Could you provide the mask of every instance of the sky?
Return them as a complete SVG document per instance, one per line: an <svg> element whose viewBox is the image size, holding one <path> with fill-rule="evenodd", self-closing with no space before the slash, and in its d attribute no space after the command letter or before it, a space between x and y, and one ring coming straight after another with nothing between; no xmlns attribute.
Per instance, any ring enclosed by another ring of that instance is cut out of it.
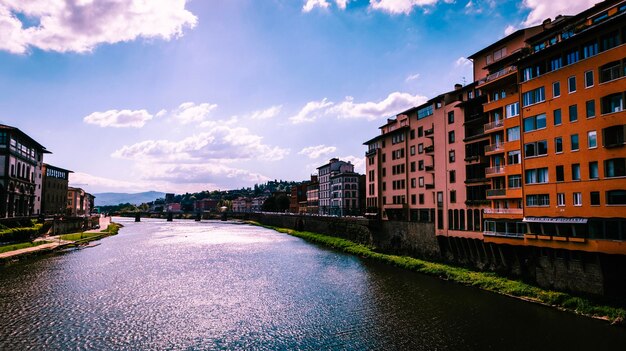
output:
<svg viewBox="0 0 626 351"><path fill-rule="evenodd" d="M46 163L73 171L69 183L92 193L158 191L179 193L247 187L273 179L303 181L334 156L353 163L357 171L364 172L364 142L376 136L386 119L453 88L454 84L472 82L471 62L465 58L521 27L534 25L559 14L574 14L593 5L597 1L533 0L148 0L0 0L0 123L19 128L52 152L43 158Z"/></svg>

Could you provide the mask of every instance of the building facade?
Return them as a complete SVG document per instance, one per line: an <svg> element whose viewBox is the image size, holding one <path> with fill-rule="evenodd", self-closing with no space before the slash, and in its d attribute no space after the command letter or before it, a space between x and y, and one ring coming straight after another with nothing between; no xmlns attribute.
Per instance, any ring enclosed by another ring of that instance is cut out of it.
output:
<svg viewBox="0 0 626 351"><path fill-rule="evenodd" d="M41 173L44 153L50 153L39 143L17 128L5 125L0 125L0 218L33 216L41 214L41 192L42 180Z"/></svg>
<svg viewBox="0 0 626 351"><path fill-rule="evenodd" d="M69 175L72 171L67 170L44 163L42 167L42 193L41 197L42 201L41 209L41 213L45 215L62 215L66 213L68 198L68 187Z"/></svg>
<svg viewBox="0 0 626 351"><path fill-rule="evenodd" d="M334 175L347 172L354 172L354 166L349 162L341 161L337 158L333 158L326 164L318 168L319 194L319 214L326 215L330 215L331 213L332 201L331 176Z"/></svg>

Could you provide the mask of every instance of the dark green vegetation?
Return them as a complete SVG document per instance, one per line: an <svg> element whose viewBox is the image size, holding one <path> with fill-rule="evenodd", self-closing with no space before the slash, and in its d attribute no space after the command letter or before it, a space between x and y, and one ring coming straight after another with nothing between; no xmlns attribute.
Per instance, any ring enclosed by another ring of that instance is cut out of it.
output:
<svg viewBox="0 0 626 351"><path fill-rule="evenodd" d="M410 257L393 255L376 252L374 248L355 243L344 239L308 232L302 232L293 230L262 225L257 222L249 222L253 224L258 225L304 239L310 242L330 247L350 254L391 264L398 267L460 283L465 285L477 287L481 289L551 306L587 316L605 319L615 323L623 323L626 318L626 309L597 304L589 299L568 294L563 292L551 291L534 286L521 281L508 279L491 272L481 272L439 263L430 262Z"/></svg>
<svg viewBox="0 0 626 351"><path fill-rule="evenodd" d="M12 244L0 246L0 253L23 249L26 248L33 247L48 243L47 241L38 241L36 242L27 242L15 244Z"/></svg>
<svg viewBox="0 0 626 351"><path fill-rule="evenodd" d="M0 224L0 242L12 242L19 243L26 242L30 241L38 236L42 233L43 225L31 220L24 220L26 221L5 222L2 224Z"/></svg>

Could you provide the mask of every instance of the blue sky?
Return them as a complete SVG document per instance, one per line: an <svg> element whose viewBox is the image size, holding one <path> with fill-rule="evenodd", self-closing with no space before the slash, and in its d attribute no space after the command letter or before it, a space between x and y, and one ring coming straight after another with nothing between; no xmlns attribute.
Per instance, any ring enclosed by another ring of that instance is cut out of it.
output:
<svg viewBox="0 0 626 351"><path fill-rule="evenodd" d="M178 192L238 188L271 179L304 180L332 156L350 160L363 172L364 141L376 135L386 118L451 89L455 83L472 82L471 64L464 58L522 26L535 24L561 13L571 15L591 5L593 1L534 0L514 1L476 0L193 0L34 0L30 1L0 0L0 122L18 127L52 151L44 162L75 171L70 182L91 192L160 190Z"/></svg>

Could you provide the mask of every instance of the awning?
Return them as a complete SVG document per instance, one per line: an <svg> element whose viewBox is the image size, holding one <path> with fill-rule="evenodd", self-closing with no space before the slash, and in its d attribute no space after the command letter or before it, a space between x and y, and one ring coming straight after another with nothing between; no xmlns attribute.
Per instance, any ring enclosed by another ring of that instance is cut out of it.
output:
<svg viewBox="0 0 626 351"><path fill-rule="evenodd" d="M523 222L547 223L558 223L581 224L586 224L588 220L587 218L574 218L552 217L524 217Z"/></svg>

